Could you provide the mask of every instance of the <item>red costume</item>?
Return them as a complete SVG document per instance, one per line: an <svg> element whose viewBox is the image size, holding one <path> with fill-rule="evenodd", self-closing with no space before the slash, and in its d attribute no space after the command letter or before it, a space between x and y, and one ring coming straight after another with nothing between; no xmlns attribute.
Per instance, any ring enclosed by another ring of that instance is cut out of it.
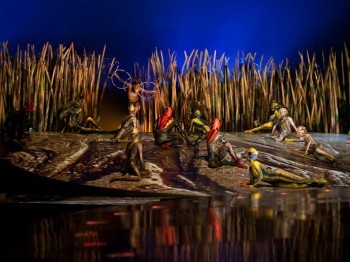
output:
<svg viewBox="0 0 350 262"><path fill-rule="evenodd" d="M218 162L224 160L228 152L231 157L231 161L234 162L235 166L242 168L247 168L237 156L231 144L227 142L224 136L224 133L219 131L221 124L219 118L214 118L211 127L211 131L207 132L204 138L199 139L196 141L195 150L196 155L198 158L199 148L199 143L205 139L207 141L208 159L209 163L209 167L214 168L218 166Z"/></svg>
<svg viewBox="0 0 350 262"><path fill-rule="evenodd" d="M169 149L172 147L183 143L183 139L184 139L186 140L187 144L192 144L178 122L172 117L172 112L173 112L171 107L167 107L164 111L162 116L158 118L155 122L155 124L153 130L153 134L155 139L155 143L164 147ZM173 128L175 128L181 136L181 137L177 134L171 132ZM182 136L183 138L182 140L181 138Z"/></svg>

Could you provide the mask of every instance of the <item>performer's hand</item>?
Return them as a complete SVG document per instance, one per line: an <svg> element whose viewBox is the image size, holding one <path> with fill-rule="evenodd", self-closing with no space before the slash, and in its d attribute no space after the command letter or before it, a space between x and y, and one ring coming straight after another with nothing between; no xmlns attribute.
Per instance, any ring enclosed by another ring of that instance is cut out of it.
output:
<svg viewBox="0 0 350 262"><path fill-rule="evenodd" d="M241 183L240 187L247 188L249 187L248 183Z"/></svg>

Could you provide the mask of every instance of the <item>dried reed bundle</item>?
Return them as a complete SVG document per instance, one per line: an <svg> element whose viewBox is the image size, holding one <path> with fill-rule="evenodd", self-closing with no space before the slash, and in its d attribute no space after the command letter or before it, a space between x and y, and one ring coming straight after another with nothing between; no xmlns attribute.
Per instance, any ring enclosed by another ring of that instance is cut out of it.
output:
<svg viewBox="0 0 350 262"><path fill-rule="evenodd" d="M84 109L83 116L92 115L95 119L99 119L99 109L104 90L100 91L100 80L104 57L105 48L102 55L98 56L97 63L93 53L89 58L86 54L82 59L75 51L72 43L68 49L61 44L55 52L50 44L46 43L39 54L36 54L35 49L33 45L28 45L25 51L18 49L14 59L10 55L7 47L7 43L3 43L3 47L0 53L0 62L2 66L0 68L0 83L3 88L0 89L0 122L2 126L8 114L22 107L26 101L32 101L34 105L34 112L31 120L33 128L38 131L56 131L57 127L56 116L58 108L84 94Z"/></svg>
<svg viewBox="0 0 350 262"><path fill-rule="evenodd" d="M312 131L340 133L349 131L343 129L339 122L339 102L350 104L350 59L346 46L339 59L332 50L327 58L322 52L321 65L314 55L299 53L300 62L297 67L291 68L287 60L277 65L271 57L265 64L261 56L258 67L256 54L237 55L232 68L228 68L230 59L223 54L218 56L215 50L212 55L207 51L194 50L190 53L184 52L185 61L179 70L175 52L168 52L168 66L166 66L162 51L157 50L151 55L146 69L134 64L134 74L150 83L156 83L156 92L152 100L146 101L142 100L142 109L140 117L141 131L148 132L152 131L154 121L161 113L164 107L171 106L174 110L174 116L186 126L189 117L190 103L197 101L210 109L210 119L217 117L221 119L224 131L241 131L252 126L255 119L263 121L267 119L271 101L275 100L284 104L289 110L296 123L307 126ZM33 101L35 113L31 119L34 128L39 131L57 131L56 113L58 108L82 95L84 99L83 117L91 116L99 121L101 103L108 79L103 79L102 71L106 46L101 55L89 54L78 55L72 43L68 48L61 45L54 51L49 43L44 45L39 55L36 54L34 46L28 45L24 51L18 49L14 58L9 54L7 43L3 43L0 52L0 123L3 124L8 113L18 109L28 100ZM344 120L350 122L350 116ZM110 65L108 73L113 69Z"/></svg>

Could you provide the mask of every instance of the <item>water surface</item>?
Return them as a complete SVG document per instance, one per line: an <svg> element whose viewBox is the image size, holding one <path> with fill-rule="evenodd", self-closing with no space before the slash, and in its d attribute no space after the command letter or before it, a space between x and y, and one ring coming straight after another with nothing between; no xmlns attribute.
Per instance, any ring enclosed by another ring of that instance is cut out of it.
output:
<svg viewBox="0 0 350 262"><path fill-rule="evenodd" d="M245 194L237 193L208 197L174 198L128 198L106 197L72 197L21 195L3 195L1 203L0 229L2 241L1 252L2 261L226 261L346 261L350 256L349 245L350 239L350 190L346 187L293 190L274 189L268 190L255 190Z"/></svg>

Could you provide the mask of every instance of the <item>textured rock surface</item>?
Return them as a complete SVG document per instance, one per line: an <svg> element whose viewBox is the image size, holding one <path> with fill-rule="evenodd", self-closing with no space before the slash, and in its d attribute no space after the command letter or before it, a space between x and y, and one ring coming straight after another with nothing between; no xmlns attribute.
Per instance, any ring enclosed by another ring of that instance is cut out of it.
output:
<svg viewBox="0 0 350 262"><path fill-rule="evenodd" d="M227 162L215 169L208 168L206 145L202 143L200 149L200 159L194 159L193 147L181 146L176 149L168 150L155 146L151 133L141 134L144 158L146 163L146 168L150 170L152 174L150 178L143 178L139 181L120 181L125 173L124 167L126 142L117 144L110 140L113 135L101 134L72 134L50 133L31 133L31 139L16 149L8 145L3 144L1 148L2 160L40 176L76 184L113 189L127 190L133 192L150 192L180 195L205 195L241 192L249 189L242 188L241 184L249 180L248 170L232 166ZM301 151L295 150L303 147L303 143L295 143L277 142L271 139L270 134L265 133L249 135L241 133L225 133L226 138L234 147L238 155L247 164L244 153L249 147L255 147L259 152L259 160L268 165L284 169L305 177L318 178L324 177L329 183L328 187L345 186L350 186L350 144L346 144L346 135L324 134L312 134L317 142L321 142L338 157L336 165L318 160L312 155L302 156ZM271 190L271 186L263 184L259 187L263 190Z"/></svg>

